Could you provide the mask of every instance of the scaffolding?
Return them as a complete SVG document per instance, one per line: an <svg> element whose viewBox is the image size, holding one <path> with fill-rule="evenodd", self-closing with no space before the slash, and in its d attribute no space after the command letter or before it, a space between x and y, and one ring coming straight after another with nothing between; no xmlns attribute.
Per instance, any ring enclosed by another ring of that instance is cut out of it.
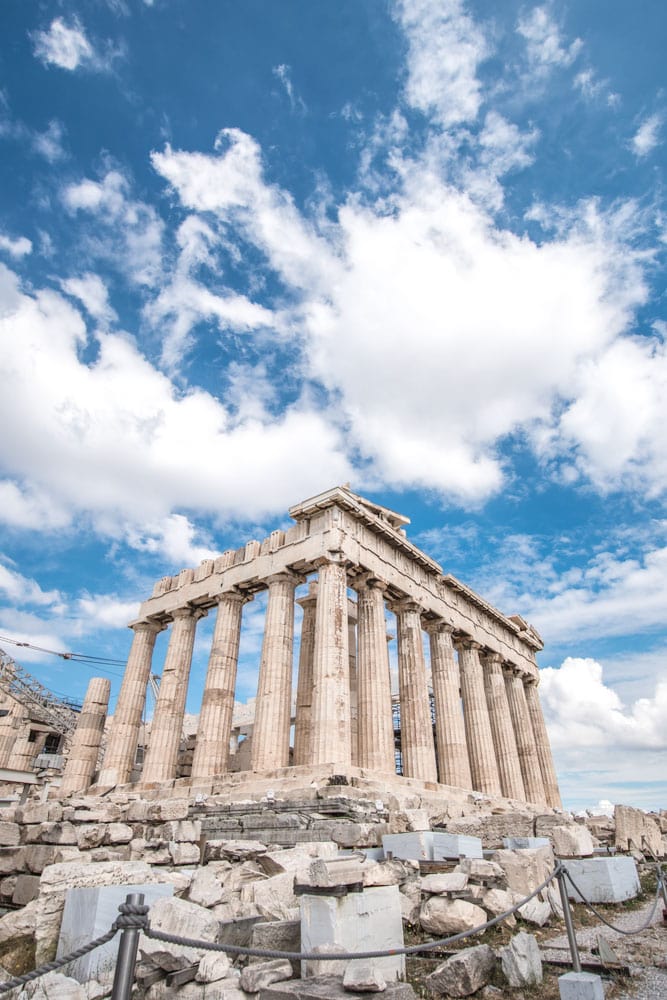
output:
<svg viewBox="0 0 667 1000"><path fill-rule="evenodd" d="M67 740L75 730L81 708L80 704L72 700L59 697L45 687L24 668L15 662L4 650L0 648L0 689L22 704L32 719L45 725L51 726Z"/></svg>

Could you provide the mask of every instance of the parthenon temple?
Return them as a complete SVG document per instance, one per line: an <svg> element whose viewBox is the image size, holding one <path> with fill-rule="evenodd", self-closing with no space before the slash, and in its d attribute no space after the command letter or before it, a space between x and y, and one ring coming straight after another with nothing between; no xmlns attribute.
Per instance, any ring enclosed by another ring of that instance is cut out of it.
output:
<svg viewBox="0 0 667 1000"><path fill-rule="evenodd" d="M538 692L536 652L543 647L539 634L518 615L505 617L408 540L405 527L409 519L353 493L348 487L337 487L289 508L294 525L173 576L161 579L131 626L134 636L96 784L98 788L128 784L133 771L157 634L169 628L168 646L138 787L152 787L175 780L197 622L211 611L216 617L188 784L205 789L230 770L230 744L244 606L260 591L268 591L248 768L255 774L294 772L327 764L343 775L356 768L369 775L397 775L396 718L400 718L400 774L436 791L450 787L557 809L562 805ZM394 614L398 668L398 696L392 696L387 610ZM296 604L302 608L296 694L292 695ZM297 597L297 586L309 583L305 596ZM425 632L431 657L425 656Z"/></svg>

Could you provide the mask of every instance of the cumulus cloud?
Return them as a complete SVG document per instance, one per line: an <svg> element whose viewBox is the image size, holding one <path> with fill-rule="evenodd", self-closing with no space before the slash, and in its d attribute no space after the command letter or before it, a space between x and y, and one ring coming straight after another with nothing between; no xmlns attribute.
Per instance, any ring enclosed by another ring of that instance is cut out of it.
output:
<svg viewBox="0 0 667 1000"><path fill-rule="evenodd" d="M81 66L94 66L97 61L97 56L80 22L75 17L68 25L61 17L54 19L48 29L36 32L33 37L35 56L46 65L53 65L72 72Z"/></svg>
<svg viewBox="0 0 667 1000"><path fill-rule="evenodd" d="M558 67L568 67L574 62L582 47L582 39L576 39L568 45L564 43L560 29L553 17L549 5L534 8L519 19L517 31L525 40L528 59L534 73L541 76Z"/></svg>
<svg viewBox="0 0 667 1000"><path fill-rule="evenodd" d="M651 115L641 123L631 141L631 147L633 151L638 158L642 158L646 156L658 146L660 141L660 132L663 122L663 115L655 113Z"/></svg>
<svg viewBox="0 0 667 1000"><path fill-rule="evenodd" d="M137 617L139 605L137 601L128 601L109 594L84 595L76 600L75 607L78 614L87 621L87 626L91 631L93 627L115 629L122 628Z"/></svg>
<svg viewBox="0 0 667 1000"><path fill-rule="evenodd" d="M54 605L60 601L60 594L56 590L45 592L36 581L28 578L0 563L0 593L19 606L24 605Z"/></svg>
<svg viewBox="0 0 667 1000"><path fill-rule="evenodd" d="M481 85L477 76L477 68L489 53L489 46L483 32L466 11L462 0L446 0L437 4L430 0L398 0L394 9L394 14L405 34L408 42L408 71L404 98L410 106L426 114L446 128L463 122L475 120L482 102Z"/></svg>
<svg viewBox="0 0 667 1000"><path fill-rule="evenodd" d="M106 286L98 274L88 273L80 277L63 280L60 285L66 293L77 299L82 303L89 314L98 322L107 326L117 321L117 315L110 305Z"/></svg>
<svg viewBox="0 0 667 1000"><path fill-rule="evenodd" d="M202 389L179 389L144 358L126 335L99 332L96 361L85 363L78 356L90 341L80 313L58 293L43 289L34 295L23 292L7 268L0 271L0 366L7 388L0 400L0 420L16 429L0 441L0 460L10 482L29 481L36 492L50 495L54 504L70 511L87 512L102 533L121 538L129 525L143 525L182 509L221 516L230 512L252 518L285 509L299 495L306 496L351 477L337 429L305 400L287 407L279 417L233 419L223 404ZM165 544L179 534L164 534Z"/></svg>
<svg viewBox="0 0 667 1000"><path fill-rule="evenodd" d="M111 261L133 285L152 287L162 276L162 245L164 224L153 207L132 198L130 180L118 170L110 169L99 182L88 178L65 186L61 194L64 204L70 213L91 217L93 224L83 240L83 249L93 258Z"/></svg>
<svg viewBox="0 0 667 1000"><path fill-rule="evenodd" d="M15 258L20 258L32 253L32 242L24 236L12 238L4 234L0 233L0 250L4 250L11 256Z"/></svg>

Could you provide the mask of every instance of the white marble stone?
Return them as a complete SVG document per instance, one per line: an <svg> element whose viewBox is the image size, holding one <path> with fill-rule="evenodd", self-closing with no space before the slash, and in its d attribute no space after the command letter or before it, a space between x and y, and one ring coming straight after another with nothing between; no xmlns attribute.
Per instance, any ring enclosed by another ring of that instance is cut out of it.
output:
<svg viewBox="0 0 667 1000"><path fill-rule="evenodd" d="M640 885L635 858L627 856L616 856L569 860L563 861L563 865L570 874L583 895L593 903L618 903L636 897L640 890ZM578 902L581 898L568 881L568 896Z"/></svg>

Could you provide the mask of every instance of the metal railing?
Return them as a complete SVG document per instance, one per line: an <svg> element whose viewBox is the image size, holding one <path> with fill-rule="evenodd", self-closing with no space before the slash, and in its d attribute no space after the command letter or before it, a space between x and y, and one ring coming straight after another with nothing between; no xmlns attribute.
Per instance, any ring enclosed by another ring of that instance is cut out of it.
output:
<svg viewBox="0 0 667 1000"><path fill-rule="evenodd" d="M667 887L661 865L656 864L656 891L654 904L649 915L640 927L629 930L615 926L597 911L591 902L585 898L562 863L558 862L557 866L536 889L506 911L471 929L443 938L415 945L396 948L355 952L292 952L283 950L258 948L206 941L167 933L150 927L149 908L144 902L144 894L128 894L124 903L119 905L119 916L107 933L63 957L42 965L31 972L0 983L0 994L6 993L31 981L67 965L110 941L120 930L121 936L112 989L111 1000L129 1000L134 976L140 933L152 939L179 946L226 953L230 955L297 961L340 961L363 960L403 955L413 955L442 948L483 932L512 916L556 879L558 883L573 971L581 972L581 964L567 888L568 881L585 906L612 930L625 935L639 934L648 927L652 921L662 896L663 905L667 908Z"/></svg>

